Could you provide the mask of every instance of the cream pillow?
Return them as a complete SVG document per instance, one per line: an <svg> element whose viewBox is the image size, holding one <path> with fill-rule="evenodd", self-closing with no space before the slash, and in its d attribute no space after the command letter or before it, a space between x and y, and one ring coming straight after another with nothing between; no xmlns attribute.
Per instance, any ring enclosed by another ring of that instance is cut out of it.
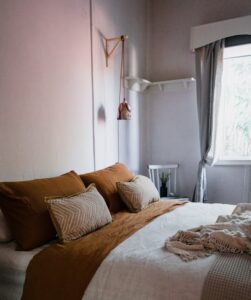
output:
<svg viewBox="0 0 251 300"><path fill-rule="evenodd" d="M96 188L92 185L84 192L80 194L69 197L65 197L52 199L45 199L48 207L49 212L58 235L61 242L64 242L76 239L101 227L107 224L112 222L112 218L104 199L99 193Z"/></svg>
<svg viewBox="0 0 251 300"><path fill-rule="evenodd" d="M120 196L131 212L138 212L145 208L152 202L159 201L160 197L159 193L152 181L147 177L140 175L138 175L128 182L117 182L117 188Z"/></svg>

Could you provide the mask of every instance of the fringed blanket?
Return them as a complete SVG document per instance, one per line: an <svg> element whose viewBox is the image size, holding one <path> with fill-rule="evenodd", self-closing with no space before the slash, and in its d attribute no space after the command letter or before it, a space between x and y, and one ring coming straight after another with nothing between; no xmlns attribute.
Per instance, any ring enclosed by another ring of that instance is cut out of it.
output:
<svg viewBox="0 0 251 300"><path fill-rule="evenodd" d="M194 228L187 231L179 231L172 237L167 240L165 246L167 250L179 256L184 261L190 261L201 257L205 257L217 252L226 253L244 253L251 254L251 204L239 204L235 209L231 215L225 216L219 216L215 224Z"/></svg>

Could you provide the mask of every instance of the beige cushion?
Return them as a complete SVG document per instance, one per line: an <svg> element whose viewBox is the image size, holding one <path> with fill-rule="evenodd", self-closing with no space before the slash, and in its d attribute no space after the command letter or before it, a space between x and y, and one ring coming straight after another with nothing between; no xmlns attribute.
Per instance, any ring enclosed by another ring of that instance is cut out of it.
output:
<svg viewBox="0 0 251 300"><path fill-rule="evenodd" d="M112 222L112 218L108 208L103 197L99 193L96 188L92 185L84 192L80 194L69 197L65 197L53 199L47 199L45 200L47 204L51 217L61 242L65 242L67 241L76 239L105 225L108 223Z"/></svg>
<svg viewBox="0 0 251 300"><path fill-rule="evenodd" d="M140 211L145 208L152 202L159 201L160 199L159 193L156 188L152 181L147 177L140 175L139 175L135 177L129 182L117 182L117 186L120 196L131 212L136 212Z"/></svg>

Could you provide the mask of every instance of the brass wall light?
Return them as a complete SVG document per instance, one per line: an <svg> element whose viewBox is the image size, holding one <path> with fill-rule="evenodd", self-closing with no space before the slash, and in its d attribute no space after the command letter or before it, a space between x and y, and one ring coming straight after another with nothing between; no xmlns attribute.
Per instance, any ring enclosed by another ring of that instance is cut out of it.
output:
<svg viewBox="0 0 251 300"><path fill-rule="evenodd" d="M120 44L121 44L121 57L120 78L119 99L119 103L117 120L130 120L131 118L131 108L127 101L126 102L125 93L125 40L129 37L125 35L121 35L121 36L108 39L106 39L105 44L106 64L107 68L108 66L108 60L109 58ZM109 51L109 45L111 42L115 43L113 47ZM123 92L123 101L121 102L120 103L121 92Z"/></svg>

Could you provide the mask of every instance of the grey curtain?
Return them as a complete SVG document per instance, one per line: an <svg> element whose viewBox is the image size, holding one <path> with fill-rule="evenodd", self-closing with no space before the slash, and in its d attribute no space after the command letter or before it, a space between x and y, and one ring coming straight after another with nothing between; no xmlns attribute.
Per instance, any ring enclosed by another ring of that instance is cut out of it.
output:
<svg viewBox="0 0 251 300"><path fill-rule="evenodd" d="M222 76L222 66L223 58L224 40L219 40L203 47L196 49L196 68L197 90L197 101L199 124L201 159L199 163L197 182L195 188L193 199L194 202L203 202L207 200L207 185L205 165L208 163L212 165L212 158L210 155L213 146L215 130L214 126L217 112L217 105L220 92L220 83Z"/></svg>

